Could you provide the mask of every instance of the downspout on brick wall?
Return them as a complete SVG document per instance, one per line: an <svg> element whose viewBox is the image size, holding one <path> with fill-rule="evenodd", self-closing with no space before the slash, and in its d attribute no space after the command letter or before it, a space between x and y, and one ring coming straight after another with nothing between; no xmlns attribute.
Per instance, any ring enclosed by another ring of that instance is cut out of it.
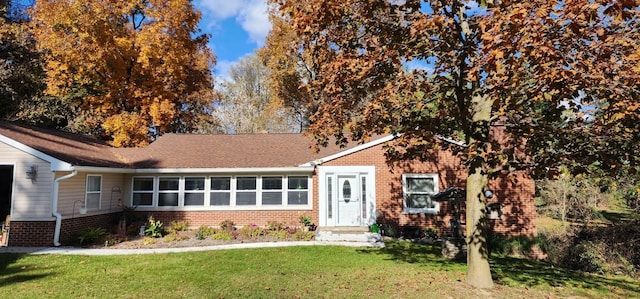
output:
<svg viewBox="0 0 640 299"><path fill-rule="evenodd" d="M55 179L54 182L52 196L52 214L56 219L53 244L57 247L61 245L59 241L60 237L61 226L62 216L57 210L58 200L59 183L64 180L74 177L77 173L77 170L73 170L72 173L66 175Z"/></svg>

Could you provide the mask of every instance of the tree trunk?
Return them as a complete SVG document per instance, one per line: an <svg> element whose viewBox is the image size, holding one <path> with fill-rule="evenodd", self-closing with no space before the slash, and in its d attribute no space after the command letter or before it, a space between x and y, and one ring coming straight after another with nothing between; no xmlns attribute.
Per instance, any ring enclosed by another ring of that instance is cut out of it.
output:
<svg viewBox="0 0 640 299"><path fill-rule="evenodd" d="M483 288L492 288L494 285L492 279L489 262L488 246L486 238L487 218L485 213L484 190L488 181L488 175L482 171L482 167L476 166L471 170L467 179L466 190L466 225L467 247L467 282L474 287Z"/></svg>
<svg viewBox="0 0 640 299"><path fill-rule="evenodd" d="M466 219L467 253L467 282L474 287L483 288L490 288L494 286L492 279L489 262L489 256L487 240L487 217L485 211L485 198L484 193L488 183L488 175L485 158L488 148L491 118L491 112L493 100L486 96L473 96L472 101L472 126L470 133L469 143L472 147L468 169L468 176L466 186Z"/></svg>

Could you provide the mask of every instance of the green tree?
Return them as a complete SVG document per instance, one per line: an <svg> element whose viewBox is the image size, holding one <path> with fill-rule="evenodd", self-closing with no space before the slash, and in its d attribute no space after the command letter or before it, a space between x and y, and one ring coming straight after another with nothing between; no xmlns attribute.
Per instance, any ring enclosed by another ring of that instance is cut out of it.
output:
<svg viewBox="0 0 640 299"><path fill-rule="evenodd" d="M199 130L206 128L214 121L211 117L213 92L213 78L210 70L215 61L213 54L207 47L208 35L199 34L197 27L201 14L194 9L190 0L165 1L153 0L119 1L115 0L99 1L95 0L63 1L39 0L31 11L31 32L36 40L39 49L46 53L47 90L46 94L62 100L77 111L77 117L73 122L77 127L95 134L104 134L114 146L139 146L149 143L153 134Z"/></svg>
<svg viewBox="0 0 640 299"><path fill-rule="evenodd" d="M467 282L476 287L493 287L487 252L484 192L490 177L521 168L541 169L560 162L589 165L597 162L612 169L623 165L638 165L638 158L628 154L638 151L640 108L638 93L640 18L640 1L617 1L597 2L585 0L557 1L470 1L448 0L433 1L331 0L271 0L279 9L272 13L284 21L295 37L286 47L291 56L303 60L301 64L313 66L313 75L300 82L300 89L309 91L311 102L319 106L310 119L310 130L320 145L326 145L333 136L339 143L367 140L372 134L387 133L400 134L393 146L388 147L389 159L424 158L437 144L438 137L462 140L467 146L456 148L468 170L466 186L466 231L468 250Z"/></svg>

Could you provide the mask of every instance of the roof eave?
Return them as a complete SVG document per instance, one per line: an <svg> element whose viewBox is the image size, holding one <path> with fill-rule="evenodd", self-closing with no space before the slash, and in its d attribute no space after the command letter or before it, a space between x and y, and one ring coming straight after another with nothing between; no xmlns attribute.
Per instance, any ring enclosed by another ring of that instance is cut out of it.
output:
<svg viewBox="0 0 640 299"><path fill-rule="evenodd" d="M243 174L284 173L309 173L313 172L314 168L313 166L281 167L256 167L248 168L244 167L236 168L143 168L139 169L125 168L112 168L102 167L80 166L76 166L74 169L81 172L108 173L143 174L177 174L181 173L190 174L204 174L239 173Z"/></svg>
<svg viewBox="0 0 640 299"><path fill-rule="evenodd" d="M27 145L10 138L0 134L0 141L6 144L19 150L43 160L50 163L50 171L70 171L74 168L72 164L51 156L45 153Z"/></svg>

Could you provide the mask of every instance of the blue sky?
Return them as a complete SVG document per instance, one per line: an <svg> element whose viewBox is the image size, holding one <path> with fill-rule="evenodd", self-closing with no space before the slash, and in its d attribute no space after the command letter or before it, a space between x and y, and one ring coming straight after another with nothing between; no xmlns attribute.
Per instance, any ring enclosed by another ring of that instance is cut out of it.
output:
<svg viewBox="0 0 640 299"><path fill-rule="evenodd" d="M202 19L200 23L200 28L203 33L211 34L210 47L216 54L218 61L215 70L218 81L225 78L230 66L243 57L249 55L262 46L271 26L268 19L266 0L194 0L193 5L202 12Z"/></svg>

